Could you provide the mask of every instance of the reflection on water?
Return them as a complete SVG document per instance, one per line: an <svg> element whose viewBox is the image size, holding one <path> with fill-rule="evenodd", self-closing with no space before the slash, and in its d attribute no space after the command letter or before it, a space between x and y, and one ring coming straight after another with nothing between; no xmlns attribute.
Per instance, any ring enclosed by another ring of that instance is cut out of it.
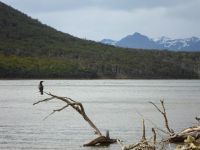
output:
<svg viewBox="0 0 200 150"><path fill-rule="evenodd" d="M67 96L82 102L85 107L87 113L104 134L108 128L112 137L116 137L122 139L126 144L136 142L141 136L141 118L140 114L146 119L147 133L151 137L151 127L155 125L159 127L163 126L162 117L147 101L152 101L158 103L160 98L165 98L170 125L177 131L185 127L193 125L195 122L194 117L200 115L200 80L47 80L44 82L45 90L61 96ZM32 105L35 101L40 100L45 97L40 95L37 88L39 80L5 80L0 82L0 149L50 149L91 150L95 148L82 147L82 144L95 137L89 125L75 112L70 109L65 110L55 114L43 122L43 118L56 108L63 107L62 102L54 101L34 106ZM97 148L94 150L115 150L119 149L119 145L115 144L107 148Z"/></svg>

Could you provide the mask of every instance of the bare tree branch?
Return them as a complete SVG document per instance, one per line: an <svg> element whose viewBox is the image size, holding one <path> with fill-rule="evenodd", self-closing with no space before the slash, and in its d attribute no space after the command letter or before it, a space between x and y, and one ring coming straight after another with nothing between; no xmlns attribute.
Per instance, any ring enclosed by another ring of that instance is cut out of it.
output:
<svg viewBox="0 0 200 150"><path fill-rule="evenodd" d="M159 112L163 114L163 113L156 104L150 101L149 103L151 103Z"/></svg>
<svg viewBox="0 0 200 150"><path fill-rule="evenodd" d="M54 111L52 112L43 119L43 122L45 120L55 113Z"/></svg>
<svg viewBox="0 0 200 150"><path fill-rule="evenodd" d="M56 112L62 111L64 109L69 106L67 103L67 105L59 109L52 110L54 111L51 113L42 120L45 120Z"/></svg>
<svg viewBox="0 0 200 150"><path fill-rule="evenodd" d="M82 104L82 103L79 102L67 97L62 97L49 93L45 92L43 92L49 96L52 96L49 98L47 98L34 103L33 105L39 104L40 103L49 101L53 99L60 100L67 104L61 108L53 110L52 113L51 113L42 120L44 120L48 118L48 117L52 115L56 112L59 112L63 110L69 106L70 106L81 115L86 122L93 128L96 134L98 134L98 137L95 139L84 145L85 146L94 146L98 144L108 144L108 145L116 142L116 139L112 139L108 136L103 136L99 129L96 126L90 119L85 112L85 110Z"/></svg>
<svg viewBox="0 0 200 150"><path fill-rule="evenodd" d="M153 142L155 146L156 144L156 133L154 128L152 128L153 136Z"/></svg>
<svg viewBox="0 0 200 150"><path fill-rule="evenodd" d="M43 100L38 101L32 104L34 105L38 104L42 102L46 102L51 100L55 98L53 97L49 97L51 98L47 98Z"/></svg>
<svg viewBox="0 0 200 150"><path fill-rule="evenodd" d="M86 114L83 106L81 103L71 99L71 98L57 96L50 93L44 92L48 95L52 97L36 102L35 104L34 102L34 105L42 102L48 101L55 98L58 100L60 100L68 104L60 109L56 110L55 110L49 115L46 117L45 118L45 119L49 117L49 116L53 114L57 111L60 111L64 109L69 106L70 106L78 112L89 124L95 131L97 134L101 136L102 135L100 131L89 118Z"/></svg>
<svg viewBox="0 0 200 150"><path fill-rule="evenodd" d="M155 103L151 102L148 103L150 103L163 115L165 123L165 126L170 135L173 135L174 133L175 132L171 129L170 129L167 116L166 111L164 104L164 100L160 100L161 105L162 107L162 111Z"/></svg>
<svg viewBox="0 0 200 150"><path fill-rule="evenodd" d="M142 137L142 141L145 141L146 139L145 131L146 133L145 126L144 119L142 119L142 129L143 133Z"/></svg>

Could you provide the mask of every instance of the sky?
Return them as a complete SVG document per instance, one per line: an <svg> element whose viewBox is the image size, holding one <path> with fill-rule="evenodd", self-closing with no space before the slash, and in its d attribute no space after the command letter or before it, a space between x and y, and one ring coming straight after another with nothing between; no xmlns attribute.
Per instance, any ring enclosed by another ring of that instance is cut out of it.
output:
<svg viewBox="0 0 200 150"><path fill-rule="evenodd" d="M200 37L200 0L0 0L3 2L27 14L33 18L40 20L43 23L69 34L82 38L99 41L105 38L116 40L120 39L135 32L139 32L152 38L157 38L162 36L166 36L172 38L185 38L195 36Z"/></svg>

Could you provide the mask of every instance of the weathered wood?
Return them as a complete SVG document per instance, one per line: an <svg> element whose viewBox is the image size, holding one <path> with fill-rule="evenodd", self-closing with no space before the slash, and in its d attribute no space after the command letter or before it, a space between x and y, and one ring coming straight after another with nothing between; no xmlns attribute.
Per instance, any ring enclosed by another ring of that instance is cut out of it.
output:
<svg viewBox="0 0 200 150"><path fill-rule="evenodd" d="M86 122L93 128L95 132L98 136L98 137L86 144L83 145L85 146L89 146L104 145L108 145L116 142L116 139L111 139L109 135L109 133L108 131L106 136L103 136L99 129L96 126L90 119L85 112L85 110L82 104L82 103L79 102L67 97L62 97L49 93L43 92L46 94L51 97L35 102L33 105L35 105L44 102L50 101L54 99L59 100L60 100L66 103L66 105L61 108L53 110L52 113L50 113L47 117L43 118L46 119L50 116L56 112L59 112L70 106L81 115Z"/></svg>
<svg viewBox="0 0 200 150"><path fill-rule="evenodd" d="M176 133L171 129L170 129L167 116L166 111L164 104L164 101L162 100L160 100L162 108L162 110L155 104L153 102L149 102L163 115L164 118L165 126L168 132L168 137L163 140L163 142L166 142L167 141L171 143L183 143L188 137L189 136L194 137L194 139L200 139L200 125L192 127L187 128L178 133ZM198 122L197 118L196 119Z"/></svg>
<svg viewBox="0 0 200 150"><path fill-rule="evenodd" d="M162 114L164 118L165 126L170 135L174 135L174 131L171 129L170 129L167 116L166 111L164 104L164 100L160 100L160 102L162 107L162 111L155 103L151 102L148 103L150 103Z"/></svg>
<svg viewBox="0 0 200 150"><path fill-rule="evenodd" d="M108 137L104 136L100 136L91 141L83 145L86 146L105 146L109 145L113 143L116 143L118 141L115 139L111 139Z"/></svg>
<svg viewBox="0 0 200 150"><path fill-rule="evenodd" d="M178 133L173 136L168 137L168 138L167 140L172 143L181 143L185 141L183 140L186 140L188 136L194 137L196 139L200 139L200 126L193 126L195 127L190 127L185 129Z"/></svg>
<svg viewBox="0 0 200 150"><path fill-rule="evenodd" d="M146 132L145 126L144 119L142 119L142 130L143 132L142 137L142 141L145 141L146 140L146 136L145 132Z"/></svg>
<svg viewBox="0 0 200 150"><path fill-rule="evenodd" d="M62 97L54 95L50 93L48 93L44 92L48 95L52 97L48 98L45 99L34 103L33 105L35 105L42 102L46 102L54 99L60 100L68 104L63 107L59 109L55 110L53 110L53 111L50 115L46 116L48 117L56 112L61 111L69 106L70 106L80 114L84 119L84 120L88 122L91 127L95 130L95 134L96 133L100 136L102 135L100 131L95 125L89 118L86 114L83 106L80 102L73 100L70 98L66 97Z"/></svg>
<svg viewBox="0 0 200 150"><path fill-rule="evenodd" d="M157 136L154 128L152 128L153 136L153 144L156 145L156 140Z"/></svg>
<svg viewBox="0 0 200 150"><path fill-rule="evenodd" d="M184 144L179 144L176 148L176 150L200 150L200 143L196 141L196 139L194 137L190 136L188 136L187 139L184 140Z"/></svg>

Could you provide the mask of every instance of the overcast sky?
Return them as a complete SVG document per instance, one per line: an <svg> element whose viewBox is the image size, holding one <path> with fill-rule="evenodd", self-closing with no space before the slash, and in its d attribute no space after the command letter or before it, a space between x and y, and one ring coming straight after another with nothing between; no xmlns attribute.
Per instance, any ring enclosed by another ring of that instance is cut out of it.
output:
<svg viewBox="0 0 200 150"><path fill-rule="evenodd" d="M66 33L68 33L81 38L85 38L98 41L104 38L110 38L116 40L118 40L127 35L132 34L135 32L139 32L153 38L164 36L167 36L173 38L182 38L194 36L200 37L200 0L0 0L3 2L12 6L34 18L38 19L42 22Z"/></svg>

